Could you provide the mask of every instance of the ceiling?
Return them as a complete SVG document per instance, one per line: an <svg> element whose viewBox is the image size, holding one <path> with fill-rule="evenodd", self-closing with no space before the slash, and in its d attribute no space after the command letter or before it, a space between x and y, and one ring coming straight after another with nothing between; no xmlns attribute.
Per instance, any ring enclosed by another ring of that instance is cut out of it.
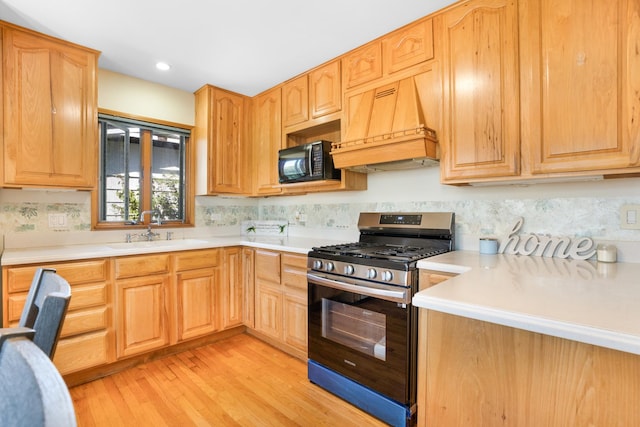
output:
<svg viewBox="0 0 640 427"><path fill-rule="evenodd" d="M98 67L191 92L207 83L250 96L254 95L337 56L454 2L454 0L225 0L0 0L0 19L101 51ZM171 64L171 70L162 73L154 67L159 60Z"/></svg>

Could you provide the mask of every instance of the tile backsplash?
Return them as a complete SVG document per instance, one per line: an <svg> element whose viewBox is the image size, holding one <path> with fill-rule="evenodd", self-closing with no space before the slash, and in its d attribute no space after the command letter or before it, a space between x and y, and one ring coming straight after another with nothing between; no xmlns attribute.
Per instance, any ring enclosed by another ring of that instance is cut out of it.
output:
<svg viewBox="0 0 640 427"><path fill-rule="evenodd" d="M374 195L384 192L383 188L361 192L260 199L248 198L196 197L196 227L178 230L184 237L241 234L245 221L287 221L286 232L290 236L334 238L345 241L354 240L358 238L357 222L359 213L365 211L453 211L456 215L456 249L478 250L478 237L506 235L519 217L525 218L522 233L548 234L552 236L591 237L594 241L613 242L622 248L620 261L640 262L639 255L632 256L629 246L635 249L640 243L640 230L628 230L620 228L620 209L625 204L640 204L640 192L632 191L640 180L630 179L613 184L625 190L611 193L606 186L597 191L599 184L579 184L575 197L568 197L562 192L540 189L524 191L512 188L487 190L478 188L469 190L447 189L445 196L437 194L420 198L419 187L405 190L404 199L391 191L386 198ZM52 244L120 239L122 232L91 232L90 195L85 192L73 192L0 190L0 220L7 247L41 246ZM414 195L413 200L406 200L407 191Z"/></svg>

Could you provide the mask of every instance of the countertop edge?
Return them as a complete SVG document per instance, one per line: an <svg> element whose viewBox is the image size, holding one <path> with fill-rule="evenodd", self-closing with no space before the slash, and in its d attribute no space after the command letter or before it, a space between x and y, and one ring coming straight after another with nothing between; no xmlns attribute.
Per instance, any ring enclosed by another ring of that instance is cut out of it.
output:
<svg viewBox="0 0 640 427"><path fill-rule="evenodd" d="M515 312L493 309L486 307L455 302L417 293L414 297L412 303L417 307L501 325L570 340L640 355L640 342L637 337L612 331L547 319Z"/></svg>
<svg viewBox="0 0 640 427"><path fill-rule="evenodd" d="M6 266L40 263L60 262L98 258L105 258L162 253L236 246L242 246L303 254L307 254L313 246L318 246L317 242L328 244L338 242L327 239L318 239L294 237L286 237L275 241L272 237L221 236L201 239L196 243L166 247L159 243L159 247L129 248L111 248L112 243L103 243L30 248L18 249L5 249L1 257L0 264Z"/></svg>

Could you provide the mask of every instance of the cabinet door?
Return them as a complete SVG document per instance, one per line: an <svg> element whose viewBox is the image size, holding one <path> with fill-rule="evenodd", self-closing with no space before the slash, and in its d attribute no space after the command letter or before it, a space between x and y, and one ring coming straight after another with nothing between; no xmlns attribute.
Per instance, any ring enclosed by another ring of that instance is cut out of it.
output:
<svg viewBox="0 0 640 427"><path fill-rule="evenodd" d="M211 175L213 179L211 187L214 193L245 193L246 176L251 176L246 169L246 150L244 146L245 135L243 130L245 109L243 97L223 90L215 89L214 101L214 121L213 144L211 148L213 157L213 171Z"/></svg>
<svg viewBox="0 0 640 427"><path fill-rule="evenodd" d="M523 3L521 29L522 47L523 93L531 94L531 100L523 100L523 115L524 119L523 140L531 147L532 173L564 172L620 168L640 165L640 66L638 47L640 43L640 3L632 0L568 0L560 3L548 0Z"/></svg>
<svg viewBox="0 0 640 427"><path fill-rule="evenodd" d="M177 328L178 340L184 340L212 333L219 329L219 320L218 322L220 292L219 288L220 282L219 268L206 268L202 269L185 271L177 274L177 309L178 323Z"/></svg>
<svg viewBox="0 0 640 427"><path fill-rule="evenodd" d="M117 321L116 332L117 354L119 358L141 353L168 345L169 339L167 324L167 307L166 303L169 280L169 275L150 276L138 277L116 281L116 314Z"/></svg>
<svg viewBox="0 0 640 427"><path fill-rule="evenodd" d="M295 293L289 292L284 295L284 299L283 303L284 307L284 328L283 333L285 342L290 345L299 349L305 352L307 351L307 338L308 334L307 327L307 317L308 309L306 293L302 292Z"/></svg>
<svg viewBox="0 0 640 427"><path fill-rule="evenodd" d="M243 312L242 308L243 302L243 290L242 281L243 277L242 264L242 249L238 247L233 248L225 248L224 253L224 276L222 292L222 328L225 329L232 327L241 325L243 322Z"/></svg>
<svg viewBox="0 0 640 427"><path fill-rule="evenodd" d="M369 43L346 55L342 58L345 77L345 88L348 89L364 83L372 81L378 78L382 77L382 62L381 43L378 41Z"/></svg>
<svg viewBox="0 0 640 427"><path fill-rule="evenodd" d="M308 89L308 79L306 73L305 75L297 78L287 83L282 87L283 107L282 118L283 126L290 126L309 120Z"/></svg>
<svg viewBox="0 0 640 427"><path fill-rule="evenodd" d="M243 322L247 327L254 328L255 326L255 270L254 265L255 261L254 250L251 248L242 248L242 263L243 285Z"/></svg>
<svg viewBox="0 0 640 427"><path fill-rule="evenodd" d="M434 56L433 33L433 19L426 19L412 25L395 31L389 36L383 39L383 62L385 73L393 73L433 58Z"/></svg>
<svg viewBox="0 0 640 427"><path fill-rule="evenodd" d="M307 305L307 256L288 253L282 253L282 260L281 275L284 295L283 300L283 336L285 343L297 348L306 353L307 349L307 314L308 310Z"/></svg>
<svg viewBox="0 0 640 427"><path fill-rule="evenodd" d="M315 119L326 115L340 111L342 107L341 99L342 95L340 65L340 61L334 61L309 73L309 97L311 118Z"/></svg>
<svg viewBox="0 0 640 427"><path fill-rule="evenodd" d="M255 154L254 158L256 171L255 178L256 192L258 195L279 194L282 190L277 185L279 184L278 167L278 152L281 147L282 139L282 112L281 89L277 88L256 97L254 102L255 118L255 139L254 144Z"/></svg>
<svg viewBox="0 0 640 427"><path fill-rule="evenodd" d="M283 295L281 290L273 287L268 284L264 284L257 280L256 285L255 330L282 341L283 333L282 321L283 317Z"/></svg>
<svg viewBox="0 0 640 427"><path fill-rule="evenodd" d="M4 169L3 184L10 186L23 186L65 187L87 189L93 188L97 180L97 85L96 80L97 56L95 52L19 30L4 28L2 32L3 40L3 78L4 134L3 157Z"/></svg>
<svg viewBox="0 0 640 427"><path fill-rule="evenodd" d="M443 14L443 30L441 35L443 48L444 125L440 137L443 167L442 176L444 182L467 181L476 178L487 178L518 175L520 168L518 54L517 8L514 0L478 0L464 3Z"/></svg>

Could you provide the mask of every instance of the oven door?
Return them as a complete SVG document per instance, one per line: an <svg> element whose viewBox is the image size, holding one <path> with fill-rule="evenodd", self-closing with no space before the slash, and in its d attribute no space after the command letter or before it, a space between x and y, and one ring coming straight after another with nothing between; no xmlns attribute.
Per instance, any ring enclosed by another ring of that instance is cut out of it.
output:
<svg viewBox="0 0 640 427"><path fill-rule="evenodd" d="M373 289L357 284L347 283L335 278L309 272L308 277L308 351L310 359L377 392L405 405L415 404L416 323L417 315L415 308L403 301L411 300L405 294L412 291L400 287L397 292Z"/></svg>

